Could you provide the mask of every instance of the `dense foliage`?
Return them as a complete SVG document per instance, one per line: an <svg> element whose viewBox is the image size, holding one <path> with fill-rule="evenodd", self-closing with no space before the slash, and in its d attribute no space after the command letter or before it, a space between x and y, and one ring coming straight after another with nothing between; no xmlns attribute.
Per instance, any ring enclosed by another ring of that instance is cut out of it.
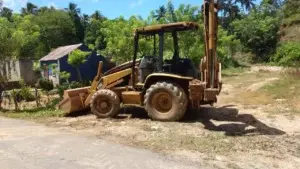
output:
<svg viewBox="0 0 300 169"><path fill-rule="evenodd" d="M280 21L276 10L273 5L267 4L262 4L254 10L250 12L248 16L242 19L235 20L232 24L235 30L235 34L242 44L253 52L256 56L258 60L265 61L269 61L269 57L268 54L274 51L276 47L279 38L277 34L279 30L280 25Z"/></svg>
<svg viewBox="0 0 300 169"><path fill-rule="evenodd" d="M179 34L179 38L180 56L190 58L197 66L204 53L203 25L202 14L198 12L202 4L195 6L187 4L182 4L177 7L173 5L172 1L168 1L167 3L152 10L147 18L142 18L139 16L133 16L127 19L121 16L114 19L107 19L99 10L90 15L82 14L80 8L75 4L70 2L66 9L57 9L53 7L40 7L29 2L18 14L7 7L0 7L0 59L3 60L9 58L28 58L39 59L58 46L75 44L76 43L84 43L92 49L103 55L113 59L114 62L120 63L130 60L133 54L133 28L162 23L168 23L180 21L193 21L200 24L201 30L194 32L183 32ZM298 0L262 0L259 4L254 0L219 0L219 16L218 49L217 53L219 58L225 66L236 66L238 61L234 60L236 53L253 53L253 60L267 62L272 60L284 65L284 63L278 59L282 49L290 45L278 44L280 37L278 33L281 25L285 25L298 24L300 12L300 4ZM146 37L140 41L140 45L138 57L153 54L153 39ZM165 49L164 53L167 58L173 56L173 45L171 36L167 36L165 43ZM294 51L297 48L292 47Z"/></svg>
<svg viewBox="0 0 300 169"><path fill-rule="evenodd" d="M68 64L69 64L74 67L76 68L79 80L82 81L82 77L79 69L80 65L85 63L87 61L86 59L90 54L92 52L85 52L78 49L77 49L73 51L72 51L69 56L68 59Z"/></svg>
<svg viewBox="0 0 300 169"><path fill-rule="evenodd" d="M272 59L274 62L280 64L278 65L287 66L300 67L300 43L298 42L288 42L281 44L278 48L275 54Z"/></svg>

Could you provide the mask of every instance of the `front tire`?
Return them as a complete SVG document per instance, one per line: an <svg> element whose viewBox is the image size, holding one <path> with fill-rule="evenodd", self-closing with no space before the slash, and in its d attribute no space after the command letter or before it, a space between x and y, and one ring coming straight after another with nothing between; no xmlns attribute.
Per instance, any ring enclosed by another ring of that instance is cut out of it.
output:
<svg viewBox="0 0 300 169"><path fill-rule="evenodd" d="M152 118L153 120L164 121L177 121L183 118L184 115L187 109L188 102L187 100L187 96L184 90L179 86L175 84L163 82L158 82L150 87L146 92L144 99L145 110L148 112L148 116Z"/></svg>
<svg viewBox="0 0 300 169"><path fill-rule="evenodd" d="M117 116L120 110L120 100L116 93L110 90L104 89L100 89L102 90L98 90L92 97L90 105L91 107L91 112L95 114L98 118L104 118L113 117Z"/></svg>

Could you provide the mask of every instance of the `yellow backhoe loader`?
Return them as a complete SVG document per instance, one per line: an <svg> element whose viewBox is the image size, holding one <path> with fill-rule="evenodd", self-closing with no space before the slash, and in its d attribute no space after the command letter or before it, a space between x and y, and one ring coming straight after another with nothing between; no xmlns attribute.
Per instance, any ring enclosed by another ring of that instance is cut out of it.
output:
<svg viewBox="0 0 300 169"><path fill-rule="evenodd" d="M202 105L208 104L211 105L217 102L217 95L220 93L222 84L221 79L221 65L218 61L216 54L217 28L217 14L218 8L217 3L212 0L205 0L202 8L204 20L205 57L201 61L200 65L198 70L193 64L190 59L179 57L178 32L185 31L196 31L199 27L198 23L188 22L180 22L168 24L156 25L134 29L134 55L132 61L116 67L102 74L102 63L99 64L98 74L90 87L71 90L66 90L64 94L64 100L59 104L59 108L64 110L67 113L89 109L99 118L114 117L118 115L121 105L128 105L144 107L151 119L161 121L179 121L184 115L189 107L198 108ZM136 59L139 51L139 39L145 37L153 37L154 48L152 56L145 56L140 59ZM172 35L174 47L174 54L172 59L164 60L164 42L166 33ZM156 54L157 38L158 36L158 55Z"/></svg>

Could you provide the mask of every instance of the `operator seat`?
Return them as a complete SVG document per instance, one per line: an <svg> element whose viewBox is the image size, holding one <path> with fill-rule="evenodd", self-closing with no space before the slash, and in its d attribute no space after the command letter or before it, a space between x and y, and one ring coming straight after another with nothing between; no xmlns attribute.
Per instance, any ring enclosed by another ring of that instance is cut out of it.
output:
<svg viewBox="0 0 300 169"><path fill-rule="evenodd" d="M139 81L140 83L144 83L146 79L150 74L154 73L154 72L156 68L157 58L159 58L155 56L151 56L147 55L149 56L144 56L141 60L140 64L139 65Z"/></svg>

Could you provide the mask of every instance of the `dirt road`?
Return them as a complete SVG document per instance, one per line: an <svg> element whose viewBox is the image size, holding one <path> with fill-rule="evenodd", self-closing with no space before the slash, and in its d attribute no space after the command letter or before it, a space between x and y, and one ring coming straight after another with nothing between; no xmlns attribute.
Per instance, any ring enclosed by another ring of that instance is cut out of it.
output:
<svg viewBox="0 0 300 169"><path fill-rule="evenodd" d="M176 168L180 169L189 168L202 168L202 167L195 165L183 163L164 157L160 156L149 151L126 147L122 145L114 144L102 140L95 137L88 137L71 134L58 129L48 128L34 123L17 120L8 119L4 118L0 118L0 153L1 169L46 169L51 168L60 169L83 169L87 168L91 169L95 168L100 169L100 168L111 169L116 168L120 169L124 168L141 168L145 169L156 168L154 169L163 168Z"/></svg>

